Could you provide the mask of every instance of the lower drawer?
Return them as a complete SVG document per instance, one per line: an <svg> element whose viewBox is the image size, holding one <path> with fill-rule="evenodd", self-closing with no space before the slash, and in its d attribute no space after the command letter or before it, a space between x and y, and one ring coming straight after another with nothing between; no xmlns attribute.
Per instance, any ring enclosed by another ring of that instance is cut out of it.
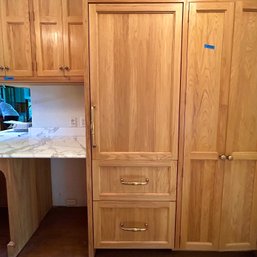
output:
<svg viewBox="0 0 257 257"><path fill-rule="evenodd" d="M175 219L175 202L112 202L94 201L94 240L95 248L166 248L170 249L174 247Z"/></svg>

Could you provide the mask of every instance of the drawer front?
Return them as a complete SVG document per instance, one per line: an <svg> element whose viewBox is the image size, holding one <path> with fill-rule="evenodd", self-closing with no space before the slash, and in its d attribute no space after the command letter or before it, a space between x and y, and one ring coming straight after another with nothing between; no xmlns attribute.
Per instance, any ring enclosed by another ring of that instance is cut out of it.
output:
<svg viewBox="0 0 257 257"><path fill-rule="evenodd" d="M154 201L157 200L176 201L177 161L168 162L164 163L152 162L141 164L137 166L129 166L132 164L128 162L118 162L94 161L93 164L94 196L94 200L150 200Z"/></svg>
<svg viewBox="0 0 257 257"><path fill-rule="evenodd" d="M96 248L163 248L170 249L174 247L175 219L175 203L171 202L111 202L94 202L94 228L95 226L94 242Z"/></svg>

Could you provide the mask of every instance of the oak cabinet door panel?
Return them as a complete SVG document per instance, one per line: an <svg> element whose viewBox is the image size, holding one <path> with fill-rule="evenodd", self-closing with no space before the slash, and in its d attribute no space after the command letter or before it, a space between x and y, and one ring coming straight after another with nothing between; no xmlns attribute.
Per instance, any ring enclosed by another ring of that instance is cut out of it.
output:
<svg viewBox="0 0 257 257"><path fill-rule="evenodd" d="M62 0L34 0L35 23L36 43L37 74L39 76L64 76L64 70L61 69L64 68L63 49L62 26Z"/></svg>
<svg viewBox="0 0 257 257"><path fill-rule="evenodd" d="M83 9L82 4L82 0L63 0L63 31L64 53L64 65L69 68L65 72L67 76L84 76L84 51L83 22L82 13Z"/></svg>
<svg viewBox="0 0 257 257"><path fill-rule="evenodd" d="M185 142L182 211L181 246L184 249L207 250L217 250L219 247L219 234L222 192L223 183L224 161L220 160L219 155L225 154L226 125L227 117L229 82L230 62L232 42L234 3L190 3L188 46L188 61L186 99L185 122Z"/></svg>
<svg viewBox="0 0 257 257"><path fill-rule="evenodd" d="M91 94L92 102L95 106L95 132L96 146L93 150L94 159L143 159L150 160L157 159L177 160L178 126L180 75L180 65L182 10L182 4L105 4L90 4L89 10L90 20L90 64Z"/></svg>
<svg viewBox="0 0 257 257"><path fill-rule="evenodd" d="M4 59L4 63L6 75L15 76L32 76L32 65L31 42L29 14L28 0L15 1L11 0L1 0L0 3L2 24L3 46Z"/></svg>
<svg viewBox="0 0 257 257"><path fill-rule="evenodd" d="M257 3L253 1L236 2L236 5L234 43L233 50L229 106L226 153L233 158L230 163L226 165L225 174L223 199L220 248L227 250L249 250L256 249L257 229L257 130L257 53L256 49L257 41Z"/></svg>

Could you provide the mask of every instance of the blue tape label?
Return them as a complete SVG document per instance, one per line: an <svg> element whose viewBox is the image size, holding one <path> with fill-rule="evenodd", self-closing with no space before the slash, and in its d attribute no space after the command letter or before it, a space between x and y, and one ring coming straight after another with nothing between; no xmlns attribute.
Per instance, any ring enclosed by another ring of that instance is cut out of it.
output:
<svg viewBox="0 0 257 257"><path fill-rule="evenodd" d="M204 44L204 48L209 49L213 49L214 51L215 47L216 46L208 44Z"/></svg>
<svg viewBox="0 0 257 257"><path fill-rule="evenodd" d="M4 79L5 81L14 80L14 77L12 76L5 76Z"/></svg>

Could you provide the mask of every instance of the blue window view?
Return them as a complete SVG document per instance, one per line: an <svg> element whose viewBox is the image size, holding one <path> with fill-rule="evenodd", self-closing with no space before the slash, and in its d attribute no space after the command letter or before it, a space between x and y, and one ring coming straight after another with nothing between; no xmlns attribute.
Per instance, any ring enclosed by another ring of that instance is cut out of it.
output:
<svg viewBox="0 0 257 257"><path fill-rule="evenodd" d="M1 87L0 85L0 118L1 130L8 128L4 122L9 121L11 121L32 122L32 115L31 98L30 89L28 88L23 88L10 86L6 86L2 85Z"/></svg>

